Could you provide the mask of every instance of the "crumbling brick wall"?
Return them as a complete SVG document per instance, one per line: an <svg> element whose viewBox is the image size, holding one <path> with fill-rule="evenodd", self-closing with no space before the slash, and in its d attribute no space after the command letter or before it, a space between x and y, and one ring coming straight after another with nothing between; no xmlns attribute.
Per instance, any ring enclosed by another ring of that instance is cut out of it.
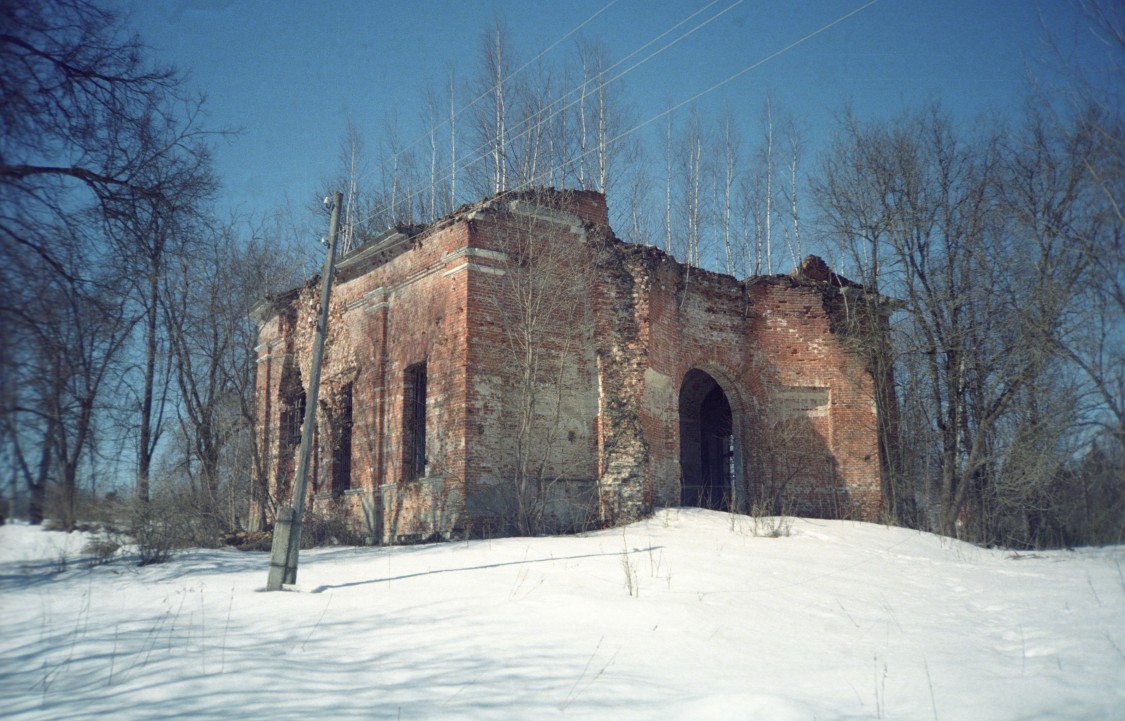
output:
<svg viewBox="0 0 1125 721"><path fill-rule="evenodd" d="M341 261L332 301L310 494L313 510L346 515L357 530L379 542L396 542L462 533L505 532L505 490L516 472L518 363L513 363L511 284L537 260L510 242L516 227L559 255L550 269L556 280L577 276L584 290L581 313L535 339L545 350L536 391L556 398L538 406L547 422L533 426L533 444L550 444L539 470L555 494L544 511L561 528L580 518L607 524L635 519L658 507L683 503L685 485L703 469L726 485L707 502L743 511L768 502L771 509L827 517L877 518L880 510L880 471L871 376L835 331L846 312L845 283L814 261L795 274L742 280L683 266L655 248L623 244L613 237L603 196L590 192L537 191L500 197L467 207L430 227L393 229ZM315 281L262 307L258 375L260 427L267 468L255 500L268 520L270 501L286 497L295 467L292 422L308 376L317 300ZM410 378L422 366L426 376L424 423L419 427ZM413 457L411 433L424 426L425 462ZM703 394L714 411L702 418Z"/></svg>
<svg viewBox="0 0 1125 721"><path fill-rule="evenodd" d="M604 306L628 317L617 325L625 331L600 333L599 350L616 361L603 368L622 400L606 411L640 427L632 467L643 468L652 485L640 512L654 505L680 505L684 474L679 401L685 379L694 369L712 377L731 404L736 485L726 503L740 511L767 500L766 510L827 517L878 518L880 502L880 480L872 382L861 361L833 332L832 315L845 312L839 286L800 275L777 275L740 282L731 277L681 265L654 248L611 243L606 287L596 291L609 298Z"/></svg>

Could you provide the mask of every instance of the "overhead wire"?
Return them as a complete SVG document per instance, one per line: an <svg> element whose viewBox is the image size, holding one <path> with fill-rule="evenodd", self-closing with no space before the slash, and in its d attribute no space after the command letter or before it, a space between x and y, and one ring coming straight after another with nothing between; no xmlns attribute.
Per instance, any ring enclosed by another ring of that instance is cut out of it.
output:
<svg viewBox="0 0 1125 721"><path fill-rule="evenodd" d="M881 0L869 0L861 5L768 55L746 66L725 78L620 133L606 141L605 145L616 144L654 122L699 99L789 52L878 3ZM495 197L502 197L513 192L518 192L539 181L574 164L575 158L569 158L561 163L550 166L520 185L498 193ZM595 92L630 72L713 20L715 16L670 43L597 87ZM644 45L641 50L667 34L718 1L714 0L706 6ZM466 169L488 156L484 153L461 167ZM385 205L364 217L368 220L387 210ZM409 194L407 198L413 199L424 191L419 190ZM743 1L739 1L721 11L719 16ZM584 157L595 151L589 149L579 157ZM537 126L547 122L548 118L540 121ZM447 174L440 179L446 180L451 176ZM522 138L521 133L512 140ZM621 65L620 61L611 67ZM631 53L629 58L640 50Z"/></svg>
<svg viewBox="0 0 1125 721"><path fill-rule="evenodd" d="M589 93L596 93L648 62L709 24L746 0L737 0L694 27L665 44L625 70L601 82ZM434 180L443 181L449 180L457 169L465 170L488 158L492 151L489 140L470 150L470 159L459 161L456 165L443 163L443 174ZM602 75L611 71L719 2L719 0L713 0L645 43L635 50L600 73ZM553 120L580 100L576 99L546 116L522 121L515 126L516 131L529 122L532 126L505 139L505 142L517 142ZM575 93L586 84L584 82L548 105L544 110L548 110L554 105ZM387 205L383 206L365 216L364 221L388 211ZM414 199L425 191L418 190L406 196L404 200ZM488 91L475 99L473 103L493 92L499 86L493 85ZM549 170L555 171L564 170L563 166L552 166ZM520 68L526 68L529 63Z"/></svg>
<svg viewBox="0 0 1125 721"><path fill-rule="evenodd" d="M724 79L639 123L606 141L609 145L623 139L658 120L754 70L788 52L872 6L876 4L881 0L867 0L869 1L830 22L807 34L765 57L748 65Z"/></svg>
<svg viewBox="0 0 1125 721"><path fill-rule="evenodd" d="M784 54L837 25L880 1L881 0L870 0L863 5L793 42L781 49L745 67L733 74L702 91L670 107L617 136L608 142L614 142L685 106Z"/></svg>
<svg viewBox="0 0 1125 721"><path fill-rule="evenodd" d="M738 0L658 49L625 70L601 82L588 92L585 88L585 81L546 106L544 113L581 89L582 95L547 115L536 119L528 119L517 124L513 132L518 131L523 124L534 123L531 127L506 139L506 142L515 142L523 139L531 133L538 130L581 101L590 93L597 93L709 24L746 0ZM619 61L598 74L603 76L649 46L718 2L713 0L710 3L643 45ZM465 161L462 167L467 168L488 157L491 152L486 141L470 152L478 154L469 161ZM445 175L440 180L446 180L451 176ZM451 174L453 167L449 165Z"/></svg>
<svg viewBox="0 0 1125 721"><path fill-rule="evenodd" d="M610 0L604 6L566 33L527 62L501 79L500 83L510 81L547 54L552 50L616 4L619 0ZM498 85L493 85L452 114L452 120L444 118L439 122L432 126L431 130L420 135L412 141L403 149L392 154L396 157L407 152L428 137L432 132L445 126L454 121L483 99L487 97L496 89Z"/></svg>
<svg viewBox="0 0 1125 721"><path fill-rule="evenodd" d="M591 91L596 93L628 73L700 29L745 0L737 0L733 4L718 13L662 47L625 71L603 81ZM509 140L520 140L528 133L538 129L544 124L549 122L578 102L580 98L545 116L538 119L529 118L517 123L511 132L516 133ZM717 3L719 0L712 1L647 42L598 74L603 76L616 68L632 57ZM469 167L489 155L488 143L481 143L469 153L476 154L471 161L463 161L462 167ZM583 97L587 94L585 77L581 83L546 106L544 112L571 96L581 91ZM521 127L534 122L533 127L521 132ZM495 91L498 86L494 86L478 99Z"/></svg>

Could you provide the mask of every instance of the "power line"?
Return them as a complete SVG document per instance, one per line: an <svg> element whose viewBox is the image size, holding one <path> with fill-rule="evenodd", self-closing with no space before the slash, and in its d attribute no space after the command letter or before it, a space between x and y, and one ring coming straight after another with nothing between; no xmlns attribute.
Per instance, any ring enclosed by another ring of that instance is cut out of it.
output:
<svg viewBox="0 0 1125 721"><path fill-rule="evenodd" d="M625 70L602 82L591 91L595 93L623 77L698 31L746 0L736 1L659 48ZM713 0L709 3L650 40L599 74L604 75L716 4L720 0ZM488 158L491 151L487 142L479 145L469 152L470 159L454 165L443 165L443 174L435 180L445 181L450 179L457 168L467 169ZM551 121L564 111L572 107L579 100L574 100L561 108L537 120L526 120L516 126L517 131L524 124L533 123L529 127L510 138L509 142L521 140ZM581 86L576 87L548 105L544 112L579 90ZM364 216L364 220L368 220L389 209L386 205ZM490 89L473 101L473 104L495 90L498 85L493 85ZM405 196L404 200L414 199L424 191L418 190ZM548 172L565 170L565 164L548 167ZM444 121L435 127L440 127L446 123ZM578 157L584 157L589 153L584 153ZM397 152L393 158L399 157ZM529 63L520 68L526 68ZM540 53L537 58L544 54Z"/></svg>
<svg viewBox="0 0 1125 721"><path fill-rule="evenodd" d="M609 0L609 2L585 20L565 34L526 63L499 81L501 83L511 80L563 42L612 7L619 0ZM420 135L403 149L393 154L396 157L408 151L421 142L434 131L448 125L451 121L444 118L427 132ZM453 113L452 122L457 119L481 100L489 95L498 87L499 83L486 90L471 101Z"/></svg>
<svg viewBox="0 0 1125 721"><path fill-rule="evenodd" d="M709 24L738 5L742 4L745 0L737 0L735 2L676 38L623 71L596 86L592 92L596 93L623 77ZM580 98L573 100L544 118L534 121L532 127L515 135L511 140L518 141L572 107L586 96L585 78L581 85L575 88L547 106L546 110L561 102L582 88L582 94ZM719 0L713 0L710 3L643 45L599 74L604 75L625 62L629 58L633 56L715 4ZM473 152L481 153L462 167L470 167L477 162L487 157L487 145L480 145ZM529 118L524 124L533 122Z"/></svg>
<svg viewBox="0 0 1125 721"><path fill-rule="evenodd" d="M532 127L517 133L511 140L519 140L529 133L537 129L571 107L587 94L585 87L586 83L584 77L582 83L550 103L545 109L545 112L581 90L583 95L577 100L572 101L544 118L537 120L527 119L517 124L513 131L519 131L522 126L533 123ZM592 92L596 93L697 31L745 0L737 0L733 4L676 38L631 67L596 86ZM603 76L612 71L632 57L717 3L719 0L712 1L647 42L598 74ZM488 156L487 144L481 144L471 151L470 155L477 154L470 160L459 167L469 167ZM495 85L477 100L487 95L497 88Z"/></svg>
<svg viewBox="0 0 1125 721"><path fill-rule="evenodd" d="M808 34L766 57L747 66L723 80L659 113L610 140L609 142L614 142L661 118L727 84L753 70L775 59L855 15L880 1L881 0L870 0L863 5Z"/></svg>
<svg viewBox="0 0 1125 721"><path fill-rule="evenodd" d="M699 99L798 47L878 3L880 0L869 1L818 28L765 57L748 65L724 79L620 133L606 141L604 145L611 145L621 141L654 122ZM743 1L739 0L733 4L614 77L598 86L595 91L602 88L642 65ZM549 166L526 181L524 185L508 189L495 196L502 197L512 192L518 192L529 184L533 185L556 172L564 171L578 159L584 158L595 151L590 149L575 158L570 158L559 164ZM647 43L642 48L646 47L713 5L718 1L714 1ZM488 154L481 154L459 167L466 169L485 158ZM386 205L364 217L368 220L387 210ZM556 116L561 110L538 122L534 127L538 128ZM413 199L423 192L419 190L407 195L406 199ZM512 139L521 139L530 129ZM446 180L451 176L447 174L440 179ZM629 58L640 50L631 53ZM621 65L620 61L612 67Z"/></svg>

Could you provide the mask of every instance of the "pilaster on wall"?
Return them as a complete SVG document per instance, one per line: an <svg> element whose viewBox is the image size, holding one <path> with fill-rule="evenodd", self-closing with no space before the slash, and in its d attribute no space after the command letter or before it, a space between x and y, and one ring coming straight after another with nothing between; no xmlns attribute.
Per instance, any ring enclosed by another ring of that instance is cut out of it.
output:
<svg viewBox="0 0 1125 721"><path fill-rule="evenodd" d="M261 343L255 347L256 365L255 392L255 416L258 420L255 430L257 451L254 455L247 522L247 530L258 531L264 528L267 522L266 515L269 493L269 479L271 448L276 423L273 414L276 403L276 384L274 378L273 351L282 342L275 338Z"/></svg>
<svg viewBox="0 0 1125 721"><path fill-rule="evenodd" d="M387 401L387 333L389 305L385 288L380 287L366 293L363 297L365 302L362 308L367 330L369 366L366 373L366 392L370 401L369 411L364 414L361 422L365 424L367 432L361 435L367 442L361 449L361 459L369 468L370 480L368 489L374 493L383 484L387 482L386 469L387 442L386 435ZM381 528L372 528L373 535L381 535ZM381 520L381 512L374 515Z"/></svg>

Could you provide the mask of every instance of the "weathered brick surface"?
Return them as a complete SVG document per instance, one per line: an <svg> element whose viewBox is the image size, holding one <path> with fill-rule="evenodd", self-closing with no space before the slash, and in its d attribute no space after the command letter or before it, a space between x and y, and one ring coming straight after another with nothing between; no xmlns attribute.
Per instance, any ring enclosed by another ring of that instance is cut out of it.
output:
<svg viewBox="0 0 1125 721"><path fill-rule="evenodd" d="M717 383L730 406L734 472L727 504L744 511L767 490L790 513L875 520L880 513L880 475L872 379L832 330L845 311L840 289L825 268L812 264L807 275L762 277L744 281L683 266L655 248L625 245L612 237L603 196L589 192L505 196L463 209L433 226L390 233L341 261L332 301L310 491L313 512L342 515L361 532L386 543L500 529L495 500L512 476L518 363L512 363L511 310L505 288L522 263L505 240L515 224L570 253L551 272L582 272L588 324L539 336L555 362L546 375L562 379L559 413L535 438L552 443L545 474L559 481L549 511L563 526L581 504L602 524L629 520L681 499L682 445L680 402L691 397L693 382ZM267 453L268 473L255 498L268 520L271 500L287 497L296 465L293 420L309 371L319 286L313 282L273 302L261 314L258 378L259 436ZM427 364L425 472L416 478L404 454L408 415L407 367Z"/></svg>

